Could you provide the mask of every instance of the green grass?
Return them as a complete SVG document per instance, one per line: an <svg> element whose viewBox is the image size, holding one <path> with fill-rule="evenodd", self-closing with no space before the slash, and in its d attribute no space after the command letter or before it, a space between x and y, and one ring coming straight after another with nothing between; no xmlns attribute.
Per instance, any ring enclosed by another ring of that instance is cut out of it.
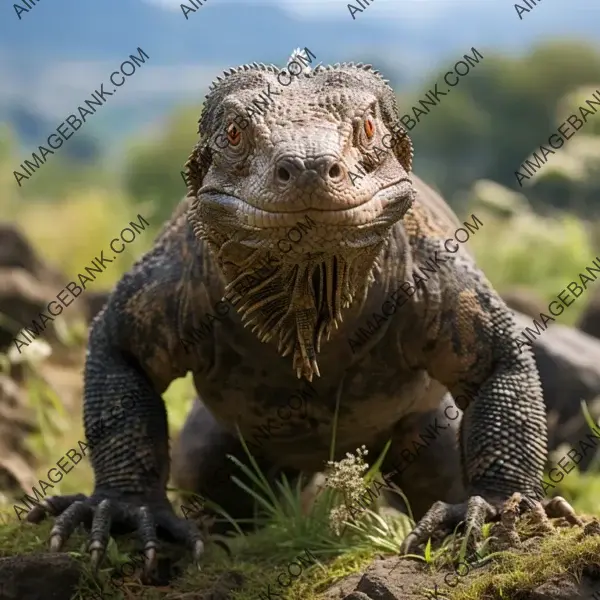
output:
<svg viewBox="0 0 600 600"><path fill-rule="evenodd" d="M484 224L481 230L469 240L479 266L496 289L502 293L514 287L528 288L535 292L546 304L554 299L571 281L579 281L577 275L591 265L597 254L594 250L587 224L573 216L566 214L559 214L552 218L526 213L506 220L482 213L477 213ZM596 290L593 282L586 291L566 310L556 320L557 324L570 325L575 323Z"/></svg>
<svg viewBox="0 0 600 600"><path fill-rule="evenodd" d="M530 552L503 552L498 554L489 569L480 573L473 571L473 575L464 587L456 587L448 596L450 600L512 599L521 595L526 598L526 591L531 591L549 580L562 577L580 580L584 569L600 570L600 537L590 536L580 540L581 530L576 527L572 529L557 529L554 534L540 540L540 545Z"/></svg>

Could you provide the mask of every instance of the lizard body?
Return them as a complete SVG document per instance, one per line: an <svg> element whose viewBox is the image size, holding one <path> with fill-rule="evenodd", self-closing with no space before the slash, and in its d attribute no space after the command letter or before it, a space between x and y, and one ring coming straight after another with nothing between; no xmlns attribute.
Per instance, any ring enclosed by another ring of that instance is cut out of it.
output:
<svg viewBox="0 0 600 600"><path fill-rule="evenodd" d="M202 404L196 406L183 431L188 448L176 450L175 478L179 485L207 493L235 516L250 516L251 504L226 480L215 486L217 473L227 471L226 452L243 457L235 426L246 436L269 421L270 434L261 451L260 463L266 470L317 471L324 467L332 437L336 398L340 398L335 453L336 459L365 443L376 456L390 437L393 443L383 468L389 470L425 426L455 402L464 412L462 422L442 427L439 439L414 460L413 472L396 473L416 516L424 516L405 543L404 550L427 539L437 528L464 520L479 527L516 491L530 503L541 498L541 479L546 456L546 419L539 377L530 350L516 347L514 318L464 248L449 253L444 244L457 219L441 198L411 173L413 147L400 123L393 92L382 77L368 66L347 64L305 71L285 89L277 86L277 67L253 64L230 70L212 86L200 121L199 140L187 163L189 193L150 251L122 278L91 330L85 376L85 422L96 480L93 496L60 497L29 514L36 521L45 509L60 514L51 535L58 549L78 521L92 522L91 549L96 564L101 558L110 526L118 522L140 531L150 564L156 559L157 527L201 554L201 536L193 523L177 519L164 493L170 470L166 411L160 395L173 380L191 371ZM356 351L348 341L402 284L433 264L437 267ZM233 304L227 315L213 324L210 335L191 346L181 343L224 296ZM242 130L235 120L261 89L273 89L273 105ZM316 392L306 411L284 417L286 399L308 381ZM289 252L278 251L277 240L305 216L316 223ZM348 177L375 145L385 148L384 137L392 141L389 152L363 168L360 179ZM137 399L121 417L107 416L125 393ZM235 283L253 276L266 261L274 268L241 290ZM95 435L94 423L103 416L111 432ZM217 152L214 141L225 134L229 143ZM180 468L183 453L188 457L187 469Z"/></svg>

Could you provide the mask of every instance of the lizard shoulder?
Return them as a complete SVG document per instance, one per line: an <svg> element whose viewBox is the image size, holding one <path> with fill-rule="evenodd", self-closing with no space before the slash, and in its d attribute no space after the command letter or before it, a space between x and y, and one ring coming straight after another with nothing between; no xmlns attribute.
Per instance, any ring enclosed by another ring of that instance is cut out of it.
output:
<svg viewBox="0 0 600 600"><path fill-rule="evenodd" d="M183 340L196 315L203 315L210 310L211 291L215 286L215 267L210 258L208 248L196 239L184 213L177 215L159 233L152 249L142 256L120 280L110 297L104 309L95 320L92 327L102 329L113 347L133 359L152 381L156 389L164 390L173 379L183 376L187 371L200 369L202 365L197 364L201 357L187 352Z"/></svg>

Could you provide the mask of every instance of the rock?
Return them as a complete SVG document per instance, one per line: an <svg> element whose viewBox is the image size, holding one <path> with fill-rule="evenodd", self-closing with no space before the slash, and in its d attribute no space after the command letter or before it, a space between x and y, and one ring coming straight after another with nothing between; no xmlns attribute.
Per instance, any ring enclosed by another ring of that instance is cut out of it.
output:
<svg viewBox="0 0 600 600"><path fill-rule="evenodd" d="M542 298L533 291L527 288L515 287L501 294L502 299L513 311L520 312L533 318L535 317L539 318L540 313L545 311L547 307Z"/></svg>
<svg viewBox="0 0 600 600"><path fill-rule="evenodd" d="M373 600L405 600L420 597L425 588L432 587L430 575L424 574L422 565L416 564L412 561L395 557L382 560L375 560L368 568L357 584L354 591L363 593Z"/></svg>
<svg viewBox="0 0 600 600"><path fill-rule="evenodd" d="M345 597L343 600L372 600L369 596L362 592L355 591Z"/></svg>
<svg viewBox="0 0 600 600"><path fill-rule="evenodd" d="M589 303L578 320L577 327L585 333L596 338L600 338L600 293L595 293L592 297Z"/></svg>
<svg viewBox="0 0 600 600"><path fill-rule="evenodd" d="M40 312L47 312L48 304L52 302L70 280L58 270L43 261L37 254L26 238L14 224L0 223L0 352L4 352L10 346L16 347L13 341L15 337L24 326L31 326L32 319L39 319ZM59 318L64 319L68 322L74 319L83 318L89 321L101 310L109 295L107 291L86 291L81 296L71 301L70 305L64 309ZM39 335L58 345L59 341L51 321Z"/></svg>
<svg viewBox="0 0 600 600"><path fill-rule="evenodd" d="M21 269L30 274L36 279L44 283L55 284L60 284L64 278L60 272L49 265L45 264L37 255L35 251L28 241L23 233L13 224L0 222L0 266L4 268L17 269Z"/></svg>
<svg viewBox="0 0 600 600"><path fill-rule="evenodd" d="M64 553L45 553L15 556L0 559L0 600L70 600L74 594L80 577L80 569L75 559Z"/></svg>
<svg viewBox="0 0 600 600"><path fill-rule="evenodd" d="M595 516L590 522L585 525L582 535L582 537L587 536L596 535L600 535L600 523Z"/></svg>
<svg viewBox="0 0 600 600"><path fill-rule="evenodd" d="M42 261L24 235L15 225L8 223L0 223L0 316L0 352L7 350L9 346L14 346L13 340L23 326L30 325L33 318L39 318L39 313L47 308L48 304L65 285L65 278L59 271ZM57 341L51 322L41 335L54 342Z"/></svg>
<svg viewBox="0 0 600 600"><path fill-rule="evenodd" d="M31 488L37 481L34 474L35 458L25 444L27 436L37 431L34 412L27 406L25 394L12 379L5 375L0 374L0 491L8 492L12 495L21 495Z"/></svg>
<svg viewBox="0 0 600 600"><path fill-rule="evenodd" d="M21 268L4 268L0 266L0 316L0 353L17 346L12 342L24 325L30 325L33 318L39 319L39 314L46 309L49 302L60 290L41 283L31 274ZM56 342L56 337L52 335L53 329L50 324L41 335Z"/></svg>
<svg viewBox="0 0 600 600"><path fill-rule="evenodd" d="M523 594L523 600L571 600L575 599L584 600L596 600L597 596L594 592L598 590L598 581L585 577L581 578L580 582L571 580L562 576L557 575L533 590Z"/></svg>
<svg viewBox="0 0 600 600"><path fill-rule="evenodd" d="M357 587L357 591L363 593L372 600L402 600L399 596L395 595L390 588L388 582L381 576L369 573L365 573L361 579Z"/></svg>

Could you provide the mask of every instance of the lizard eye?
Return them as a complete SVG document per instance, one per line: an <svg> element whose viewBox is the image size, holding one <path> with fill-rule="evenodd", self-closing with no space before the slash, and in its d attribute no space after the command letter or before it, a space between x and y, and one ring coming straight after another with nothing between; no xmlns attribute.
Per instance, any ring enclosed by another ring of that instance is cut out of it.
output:
<svg viewBox="0 0 600 600"><path fill-rule="evenodd" d="M375 126L373 122L370 118L367 118L364 123L364 130L366 135L369 140L373 137L375 130Z"/></svg>
<svg viewBox="0 0 600 600"><path fill-rule="evenodd" d="M237 146L240 142L241 138L241 132L235 123L231 123L227 129L227 139L229 143L233 146Z"/></svg>

